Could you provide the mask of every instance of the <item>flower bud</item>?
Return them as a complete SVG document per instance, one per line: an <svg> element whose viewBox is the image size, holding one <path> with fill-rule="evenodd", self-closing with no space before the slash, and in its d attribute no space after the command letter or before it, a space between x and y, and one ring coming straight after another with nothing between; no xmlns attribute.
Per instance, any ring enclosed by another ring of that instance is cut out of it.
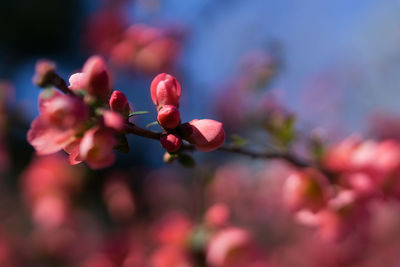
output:
<svg viewBox="0 0 400 267"><path fill-rule="evenodd" d="M172 134L166 134L168 135L163 135L160 139L161 145L169 152L176 152L180 148L182 144L182 140L179 136Z"/></svg>
<svg viewBox="0 0 400 267"><path fill-rule="evenodd" d="M110 108L111 110L119 113L126 118L128 117L131 110L126 96L125 95L125 94L120 91L113 91L113 92L111 95L109 102Z"/></svg>
<svg viewBox="0 0 400 267"><path fill-rule="evenodd" d="M206 152L214 150L220 147L224 143L225 139L225 133L223 129L223 124L217 121L209 119L204 119L200 120L192 120L189 124L192 129L191 135L186 138L190 143L195 145L196 148L201 151Z"/></svg>
<svg viewBox="0 0 400 267"><path fill-rule="evenodd" d="M81 73L77 73L71 76L69 80L71 90L84 90L90 95L94 97L103 102L106 102L111 92L110 76L105 63L101 57L97 56L93 56L88 59L84 65Z"/></svg>
<svg viewBox="0 0 400 267"><path fill-rule="evenodd" d="M39 60L36 64L35 70L35 74L33 78L33 83L40 87L45 87L51 85L51 82L55 73L55 65L53 62L46 60Z"/></svg>
<svg viewBox="0 0 400 267"><path fill-rule="evenodd" d="M165 105L159 110L158 114L157 119L160 125L164 128L169 129L173 129L177 127L180 123L180 113L178 109L174 106L170 105Z"/></svg>
<svg viewBox="0 0 400 267"><path fill-rule="evenodd" d="M179 99L181 94L181 87L179 83L176 78L170 75L165 73L161 73L152 80L151 87L151 97L154 104L158 106L163 105L172 105L178 107L179 103Z"/></svg>

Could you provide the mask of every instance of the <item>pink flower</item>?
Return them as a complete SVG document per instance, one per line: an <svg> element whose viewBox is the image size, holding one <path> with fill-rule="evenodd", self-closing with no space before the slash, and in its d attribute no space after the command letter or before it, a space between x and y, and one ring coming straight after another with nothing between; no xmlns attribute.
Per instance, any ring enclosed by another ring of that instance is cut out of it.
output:
<svg viewBox="0 0 400 267"><path fill-rule="evenodd" d="M198 120L196 119L189 122L189 125L191 129L191 134L186 139L192 144L194 144L197 149L204 152L208 152L217 149L224 143L225 139L225 134L222 123L214 120L208 119L204 119Z"/></svg>
<svg viewBox="0 0 400 267"><path fill-rule="evenodd" d="M76 134L80 132L83 125L88 118L89 114L88 109L81 99L61 94L54 90L45 90L40 94L39 101L39 107L41 114L32 122L31 127L27 134L27 138L29 142L35 149L38 154L52 154L62 149L70 143L74 141Z"/></svg>
<svg viewBox="0 0 400 267"><path fill-rule="evenodd" d="M161 73L154 78L151 84L151 97L154 104L158 106L167 105L172 105L178 107L179 105L179 100L181 93L181 87L179 83L176 78L170 75L165 73Z"/></svg>
<svg viewBox="0 0 400 267"><path fill-rule="evenodd" d="M242 229L234 227L230 227L219 232L211 239L207 249L207 261L210 266L226 267L231 266L246 266L238 264L239 262L244 263L245 259L249 258L248 254L250 253L252 241L250 236L248 232Z"/></svg>
<svg viewBox="0 0 400 267"><path fill-rule="evenodd" d="M214 227L220 227L226 225L230 216L230 209L226 204L222 203L217 203L210 207L207 211L205 215L205 219L206 223Z"/></svg>
<svg viewBox="0 0 400 267"><path fill-rule="evenodd" d="M174 134L166 134L168 135L163 135L160 139L161 145L169 152L176 152L181 147L182 143L182 139L178 136Z"/></svg>
<svg viewBox="0 0 400 267"><path fill-rule="evenodd" d="M89 116L89 112L88 108L85 104L80 98L74 97L67 95L57 95L46 101L42 101L40 107L41 115L46 122L51 126L57 127L63 129L68 129L75 128L81 126L87 120Z"/></svg>
<svg viewBox="0 0 400 267"><path fill-rule="evenodd" d="M111 86L110 75L107 69L106 65L104 61L101 57L97 56L93 56L88 59L84 65L81 73L77 73L72 75L69 80L70 82L70 90L83 90L87 92L90 96L94 97L103 102L107 101L112 91Z"/></svg>
<svg viewBox="0 0 400 267"><path fill-rule="evenodd" d="M120 113L123 117L127 118L129 115L131 111L131 109L125 94L119 91L113 91L109 100L109 105L111 110Z"/></svg>
<svg viewBox="0 0 400 267"><path fill-rule="evenodd" d="M80 155L81 159L85 161L90 168L95 169L99 169L107 167L111 165L115 160L115 156L113 152L113 146L117 143L116 139L111 130L106 128L94 127L86 132L81 141L80 146Z"/></svg>
<svg viewBox="0 0 400 267"><path fill-rule="evenodd" d="M179 111L175 106L169 105L164 105L158 112L157 120L162 127L168 129L175 129L180 123L180 115Z"/></svg>
<svg viewBox="0 0 400 267"><path fill-rule="evenodd" d="M289 176L285 182L284 187L284 198L287 204L292 210L297 211L303 209L309 209L314 212L318 211L320 209L325 206L330 196L328 191L329 185L328 180L321 174L317 171L313 169L307 169L302 171L294 172Z"/></svg>

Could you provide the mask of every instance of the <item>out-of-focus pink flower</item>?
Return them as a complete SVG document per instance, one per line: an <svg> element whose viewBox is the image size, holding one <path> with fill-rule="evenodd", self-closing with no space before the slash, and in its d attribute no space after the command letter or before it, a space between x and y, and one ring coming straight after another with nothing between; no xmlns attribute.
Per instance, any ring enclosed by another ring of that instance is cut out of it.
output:
<svg viewBox="0 0 400 267"><path fill-rule="evenodd" d="M112 176L110 181L106 185L103 192L103 197L105 202L107 206L108 211L113 219L119 221L125 221L131 218L135 212L136 206L132 193L127 184L120 179L116 179L117 177Z"/></svg>
<svg viewBox="0 0 400 267"><path fill-rule="evenodd" d="M68 216L68 208L67 204L64 200L57 196L48 195L40 198L36 201L33 207L33 218L36 224L40 225L41 227L48 228L56 228L61 226L66 220Z"/></svg>
<svg viewBox="0 0 400 267"><path fill-rule="evenodd" d="M89 48L93 50L97 53L105 54L109 53L113 46L117 44L121 40L126 22L121 10L117 8L112 7L108 7L101 10L97 12L89 18L85 29L84 40L86 44Z"/></svg>
<svg viewBox="0 0 400 267"><path fill-rule="evenodd" d="M170 129L175 129L180 123L180 113L178 109L174 106L170 105L164 105L158 112L158 114L157 119L159 123L163 128Z"/></svg>
<svg viewBox="0 0 400 267"><path fill-rule="evenodd" d="M172 68L179 54L181 45L180 34L175 34L171 31L159 28L151 27L141 24L134 24L127 29L121 41L112 48L111 55L111 59L117 64L137 70L146 73L151 74L168 71Z"/></svg>
<svg viewBox="0 0 400 267"><path fill-rule="evenodd" d="M205 215L205 222L210 225L216 227L220 227L226 225L228 221L230 215L230 211L229 207L225 204L221 203L217 203L210 207L207 211Z"/></svg>
<svg viewBox="0 0 400 267"><path fill-rule="evenodd" d="M314 212L318 211L320 209L325 206L330 196L329 192L330 186L328 182L327 178L317 171L313 169L308 169L300 171L294 172L289 176L285 182L284 187L284 198L287 204L292 210L296 211L302 209L309 209Z"/></svg>
<svg viewBox="0 0 400 267"><path fill-rule="evenodd" d="M69 165L66 159L59 154L35 157L26 170L22 173L22 190L28 204L35 202L35 200L45 195L58 195L64 198L77 192L78 192L81 186L82 176L79 171L79 169L73 168Z"/></svg>
<svg viewBox="0 0 400 267"><path fill-rule="evenodd" d="M246 266L240 264L250 263L249 258L251 252L252 240L249 233L242 229L234 227L230 227L220 231L211 239L208 245L207 250L207 263L211 266L219 267L238 266Z"/></svg>
<svg viewBox="0 0 400 267"><path fill-rule="evenodd" d="M151 84L151 97L154 104L158 106L168 105L172 105L178 108L179 104L179 100L181 93L181 87L179 83L176 78L170 75L165 73L161 73L154 78Z"/></svg>
<svg viewBox="0 0 400 267"><path fill-rule="evenodd" d="M110 97L109 104L111 110L119 113L125 118L127 118L129 115L131 111L131 109L127 98L123 92L115 90L117 91L113 91L113 92Z"/></svg>
<svg viewBox="0 0 400 267"><path fill-rule="evenodd" d="M169 152L174 152L178 151L182 144L182 139L178 136L174 134L166 134L168 135L164 135L160 138L160 142L163 147Z"/></svg>
<svg viewBox="0 0 400 267"><path fill-rule="evenodd" d="M155 251L151 256L150 262L152 267L189 267L193 266L189 259L188 255L181 249L177 247L173 246L163 246Z"/></svg>
<svg viewBox="0 0 400 267"><path fill-rule="evenodd" d="M87 92L91 96L103 102L107 102L112 90L111 87L111 81L109 72L103 59L99 56L92 56L86 61L84 65L81 73L77 73L72 75L69 80L71 90L82 90Z"/></svg>
<svg viewBox="0 0 400 267"><path fill-rule="evenodd" d="M188 217L181 213L177 212L170 212L161 219L158 223L154 225L153 232L155 238L160 244L165 245L171 245L179 247L183 247L187 243L188 239L193 227L192 223Z"/></svg>
<svg viewBox="0 0 400 267"><path fill-rule="evenodd" d="M201 151L206 152L214 150L220 147L224 143L225 139L225 134L222 123L214 120L208 119L202 119L200 120L196 119L189 122L189 126L191 127L191 133L187 140L192 144L194 144L197 149Z"/></svg>
<svg viewBox="0 0 400 267"><path fill-rule="evenodd" d="M114 146L117 142L115 137L109 129L105 128L94 127L86 132L81 141L80 146L80 155L81 159L85 161L91 168L96 169L104 168L110 166L115 160L115 156L112 150Z"/></svg>

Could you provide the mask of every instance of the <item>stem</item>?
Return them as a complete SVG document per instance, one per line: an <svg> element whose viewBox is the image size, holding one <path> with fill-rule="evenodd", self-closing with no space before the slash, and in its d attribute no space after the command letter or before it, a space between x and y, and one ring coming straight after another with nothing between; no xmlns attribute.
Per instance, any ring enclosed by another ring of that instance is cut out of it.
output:
<svg viewBox="0 0 400 267"><path fill-rule="evenodd" d="M275 152L259 152L237 147L224 145L216 150L220 151L248 156L252 158L269 159L280 159L285 161L296 167L302 168L306 167L310 167L318 169L325 174L328 178L334 179L335 175L331 172L327 170L322 167L310 162L303 160L292 154L287 153ZM48 84L52 85L64 93L67 94L77 96L72 90L70 90L65 80L61 77L54 71L50 71L42 82L42 85ZM139 136L155 140L160 140L162 133L152 131L138 126L129 122L125 124L125 133L129 134L133 134ZM195 151L196 149L194 145L183 144L181 149ZM40 84L37 85L41 86Z"/></svg>
<svg viewBox="0 0 400 267"><path fill-rule="evenodd" d="M158 140L161 138L162 134L160 133L154 132L140 127L132 123L126 123L125 126L125 132L128 133L143 137L152 139L157 140Z"/></svg>
<svg viewBox="0 0 400 267"><path fill-rule="evenodd" d="M283 160L287 162L295 167L302 168L310 167L318 169L322 172L328 177L332 179L334 178L334 174L320 166L299 158L293 154L277 152L263 152L255 151L243 148L234 147L232 146L224 145L216 150L219 151L237 154L248 156L252 158L265 159L279 159ZM125 126L126 132L132 134L139 136L156 140L160 139L163 133L154 132L140 127L136 125L128 122ZM195 146L190 144L183 144L181 149L184 150L196 151Z"/></svg>

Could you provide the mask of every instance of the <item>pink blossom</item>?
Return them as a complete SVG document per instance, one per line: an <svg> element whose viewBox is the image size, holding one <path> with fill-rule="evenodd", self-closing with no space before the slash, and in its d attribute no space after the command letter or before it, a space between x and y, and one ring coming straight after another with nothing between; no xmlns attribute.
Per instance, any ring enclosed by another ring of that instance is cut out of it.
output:
<svg viewBox="0 0 400 267"><path fill-rule="evenodd" d="M191 133L187 139L191 144L194 144L197 149L204 152L208 152L217 149L224 143L225 139L225 134L222 123L214 120L208 119L204 119L198 120L196 119L189 122L189 125L191 129Z"/></svg>
<svg viewBox="0 0 400 267"><path fill-rule="evenodd" d="M180 123L180 115L179 111L175 106L169 105L164 105L158 112L157 120L162 127L168 129L175 129Z"/></svg>
<svg viewBox="0 0 400 267"><path fill-rule="evenodd" d="M167 105L172 105L178 107L179 105L179 100L181 93L181 87L179 83L176 78L170 75L165 73L161 73L154 78L151 84L151 97L154 104L158 106Z"/></svg>
<svg viewBox="0 0 400 267"><path fill-rule="evenodd" d="M230 227L222 230L218 233L211 239L207 248L207 261L211 266L220 267L237 266L241 266L240 263L245 263L246 261L243 262L241 258L247 258L250 249L252 241L250 236L248 232L242 229L234 227Z"/></svg>
<svg viewBox="0 0 400 267"><path fill-rule="evenodd" d="M115 156L113 152L113 146L117 143L112 131L106 128L95 127L88 130L83 137L80 146L80 155L81 159L85 161L89 167L95 169L99 169L107 167L111 165L115 160Z"/></svg>
<svg viewBox="0 0 400 267"><path fill-rule="evenodd" d="M75 135L81 131L83 125L88 118L88 109L82 101L81 99L72 97L67 95L63 95L54 90L45 90L40 94L39 101L39 107L41 114L32 122L31 127L27 134L27 138L29 142L35 149L37 153L42 155L55 153L63 148L75 140Z"/></svg>
<svg viewBox="0 0 400 267"><path fill-rule="evenodd" d="M317 171L313 169L306 169L306 170L294 172L286 179L284 186L284 198L287 204L292 210L296 211L302 209L309 209L314 212L318 211L320 209L325 206L330 196L329 191L329 184L327 179L321 174Z"/></svg>
<svg viewBox="0 0 400 267"><path fill-rule="evenodd" d="M210 207L207 211L205 215L205 219L206 223L212 226L216 227L220 227L226 225L228 221L230 215L230 211L229 207L225 204L221 203L217 203Z"/></svg>

